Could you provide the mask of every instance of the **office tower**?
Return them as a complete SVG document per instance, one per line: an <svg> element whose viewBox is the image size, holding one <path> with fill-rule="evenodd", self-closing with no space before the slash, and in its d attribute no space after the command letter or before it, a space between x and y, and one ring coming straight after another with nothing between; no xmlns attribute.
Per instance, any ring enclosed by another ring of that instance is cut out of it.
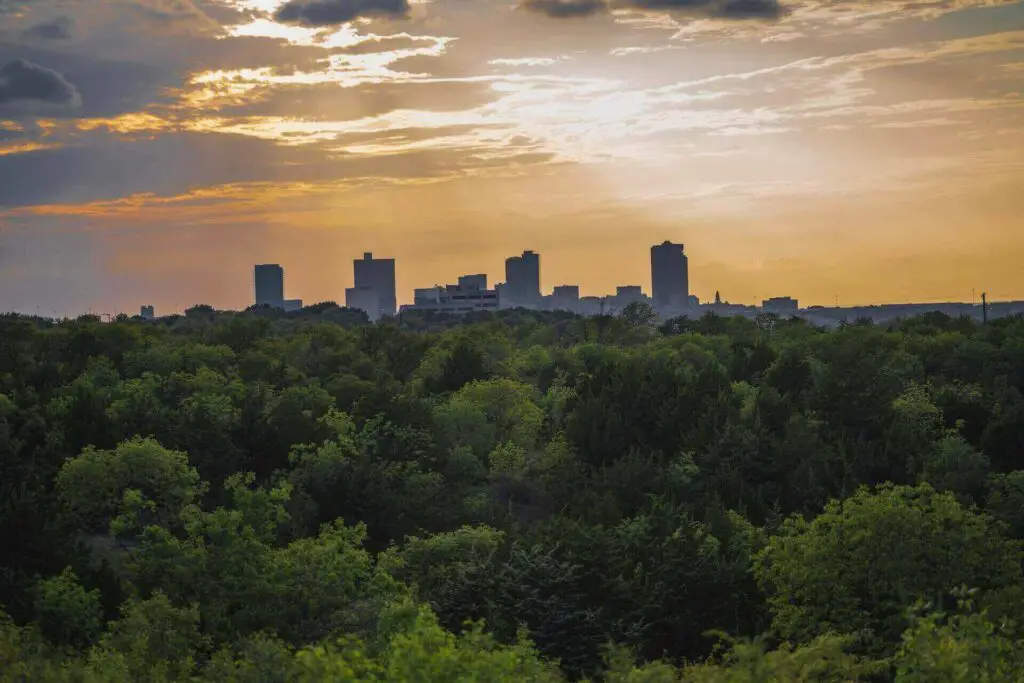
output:
<svg viewBox="0 0 1024 683"><path fill-rule="evenodd" d="M255 300L256 305L267 305L279 308L284 308L284 275L282 267L277 264L262 264L254 266Z"/></svg>
<svg viewBox="0 0 1024 683"><path fill-rule="evenodd" d="M510 306L537 307L540 302L540 262L539 255L532 251L526 250L521 256L511 257L506 260L506 280L500 295L506 299L505 305Z"/></svg>
<svg viewBox="0 0 1024 683"><path fill-rule="evenodd" d="M394 316L397 308L395 265L395 259L375 259L371 252L366 252L362 259L354 260L355 290L372 289L377 293L379 304L379 312L377 316L384 315ZM370 319L377 319L372 314Z"/></svg>
<svg viewBox="0 0 1024 683"><path fill-rule="evenodd" d="M687 307L689 302L688 259L684 252L684 245L667 241L651 247L652 295L655 308L659 310L676 309Z"/></svg>
<svg viewBox="0 0 1024 683"><path fill-rule="evenodd" d="M362 288L350 288L346 289L346 308L361 310L366 313L370 322L375 322L381 318L381 309L380 296L376 290L368 287Z"/></svg>
<svg viewBox="0 0 1024 683"><path fill-rule="evenodd" d="M154 306L150 305L143 305L141 308L140 317L146 320L153 320L155 317Z"/></svg>

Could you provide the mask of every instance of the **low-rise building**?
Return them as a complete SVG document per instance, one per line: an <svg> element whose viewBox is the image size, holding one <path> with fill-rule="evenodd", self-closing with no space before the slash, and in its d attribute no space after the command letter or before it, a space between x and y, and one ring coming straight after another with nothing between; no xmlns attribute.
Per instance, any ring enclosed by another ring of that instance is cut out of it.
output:
<svg viewBox="0 0 1024 683"><path fill-rule="evenodd" d="M499 295L497 291L486 289L486 275L471 275L460 277L460 284L418 289L414 290L414 304L401 307L403 312L428 311L455 314L464 314L468 312L499 309Z"/></svg>
<svg viewBox="0 0 1024 683"><path fill-rule="evenodd" d="M762 302L762 310L766 313L771 313L779 315L796 315L799 310L798 301L790 297L773 297Z"/></svg>

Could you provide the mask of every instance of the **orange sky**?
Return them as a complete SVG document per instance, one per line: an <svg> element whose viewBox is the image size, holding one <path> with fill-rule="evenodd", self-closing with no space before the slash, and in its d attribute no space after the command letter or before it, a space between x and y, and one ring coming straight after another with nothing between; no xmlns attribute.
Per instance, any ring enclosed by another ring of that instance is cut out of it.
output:
<svg viewBox="0 0 1024 683"><path fill-rule="evenodd" d="M340 301L352 281L351 260L365 251L398 258L399 301L409 301L412 288L453 281L462 273L485 272L499 282L505 257L532 248L542 255L542 285L579 284L585 294L604 294L620 284L650 285L648 246L665 238L686 243L694 294L746 303L788 294L805 304L969 300L973 288L995 299L1024 299L1024 3L998 0L795 0L781 3L775 19L724 17L718 0L663 2L658 12L623 3L590 17L554 18L508 2L448 0L412 4L403 16L381 16L316 27L290 23L280 0L200 0L168 6L157 0L97 0L88 13L60 0L0 11L0 254L0 310L51 313L136 311L145 302L165 313L201 302L232 309L250 304L252 264L277 261L285 267L288 297ZM18 57L40 68L31 77L61 79L46 97L16 97L21 81L4 84L3 65ZM329 5L336 18L353 0L291 0ZM66 27L43 41L37 26Z"/></svg>

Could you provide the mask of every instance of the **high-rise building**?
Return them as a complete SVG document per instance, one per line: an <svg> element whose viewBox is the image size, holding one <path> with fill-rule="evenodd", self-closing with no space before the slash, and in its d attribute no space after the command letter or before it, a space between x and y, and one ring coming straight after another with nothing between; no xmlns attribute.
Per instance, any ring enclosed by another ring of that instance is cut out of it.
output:
<svg viewBox="0 0 1024 683"><path fill-rule="evenodd" d="M380 298L378 293L374 288L365 287L363 288L350 288L346 289L346 307L352 309L356 309L364 311L367 315L370 322L375 322L381 318Z"/></svg>
<svg viewBox="0 0 1024 683"><path fill-rule="evenodd" d="M144 320L153 320L155 317L154 306L150 305L142 305L140 315Z"/></svg>
<svg viewBox="0 0 1024 683"><path fill-rule="evenodd" d="M277 264L262 264L254 266L255 301L256 305L267 305L279 308L284 308L284 273L282 267Z"/></svg>
<svg viewBox="0 0 1024 683"><path fill-rule="evenodd" d="M503 306L510 307L537 307L541 302L540 285L540 259L537 253L528 250L523 252L521 256L511 257L506 260L506 280L500 294L504 298Z"/></svg>
<svg viewBox="0 0 1024 683"><path fill-rule="evenodd" d="M688 259L684 252L684 245L667 241L651 247L652 295L655 308L659 310L686 308L689 303Z"/></svg>
<svg viewBox="0 0 1024 683"><path fill-rule="evenodd" d="M354 289L359 290L372 289L377 293L379 304L379 313L376 317L371 314L371 320L382 315L394 316L397 310L395 263L395 259L375 259L371 252L366 252L362 259L354 259L354 271L355 285Z"/></svg>

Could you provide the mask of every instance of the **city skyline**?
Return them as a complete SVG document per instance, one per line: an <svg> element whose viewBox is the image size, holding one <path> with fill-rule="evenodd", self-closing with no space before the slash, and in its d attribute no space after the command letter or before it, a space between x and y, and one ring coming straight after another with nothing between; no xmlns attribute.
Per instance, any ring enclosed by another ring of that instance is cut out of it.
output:
<svg viewBox="0 0 1024 683"><path fill-rule="evenodd" d="M348 11L303 13L304 0L30 0L0 1L0 300L0 310L136 310L140 300L170 311L204 300L219 307L240 307L248 298L247 272L253 263L280 262L289 270L289 288L306 300L343 298L352 281L346 264L368 249L405 263L397 285L404 298L418 285L484 269L497 279L505 258L527 246L543 255L546 286L574 282L587 294L608 293L621 283L646 283L647 245L669 238L687 245L694 293L707 300L717 288L735 301L789 294L809 303L969 299L972 287L997 299L1024 299L1024 195L1018 191L1024 168L1024 2L1017 0L795 0L623 2L502 0L407 2L316 0L316 5Z"/></svg>
<svg viewBox="0 0 1024 683"><path fill-rule="evenodd" d="M139 297L125 308L99 305L79 310L46 309L42 306L20 310L7 310L0 308L0 313L11 312L62 318L88 313L114 316L119 313L136 314L141 307L155 307L158 316L180 313L193 305L210 305L219 310L243 310L255 304L274 304L268 299L257 296L256 290L260 269L278 269L273 276L278 279L282 306L294 311L298 306L330 301L345 307L347 296L356 286L354 271L358 264L372 258L379 262L389 262L395 279L395 310L415 303L414 292L419 289L444 288L446 283L462 282L468 278L482 277L485 285L502 286L506 278L499 278L468 263L466 272L413 283L403 273L404 265L397 259L365 251L348 261L349 269L339 268L340 274L348 273L347 284L339 292L309 293L297 289L291 282L295 279L302 281L302 262L247 264L246 270L236 285L247 283L247 291L243 298L225 302L208 296L191 301L177 301L182 298L174 294L144 298ZM765 300L791 297L800 302L801 310L812 307L841 308L892 305L947 303L980 304L982 292L986 292L990 303L1024 301L1024 298L994 296L984 288L973 288L961 298L933 297L911 300L892 299L869 301L843 300L835 296L827 300L808 300L794 292L782 292L766 286L765 295L740 296L709 283L693 288L692 277L687 277L691 298L697 298L701 305L711 304L720 293L725 304L759 307ZM639 251L647 258L640 264L648 270L646 274L612 285L607 291L589 290L571 281L561 281L546 275L545 265L539 271L541 297L559 297L559 290L573 290L575 296L581 298L614 298L617 289L637 287L654 303L654 276L651 257L654 250L667 244L684 248L681 243L663 240ZM507 273L507 262L519 257L515 255L496 259L501 264L494 272ZM524 250L537 256L546 264L545 256L534 250ZM686 250L685 257L690 275L691 254ZM240 292L246 287L234 286Z"/></svg>

